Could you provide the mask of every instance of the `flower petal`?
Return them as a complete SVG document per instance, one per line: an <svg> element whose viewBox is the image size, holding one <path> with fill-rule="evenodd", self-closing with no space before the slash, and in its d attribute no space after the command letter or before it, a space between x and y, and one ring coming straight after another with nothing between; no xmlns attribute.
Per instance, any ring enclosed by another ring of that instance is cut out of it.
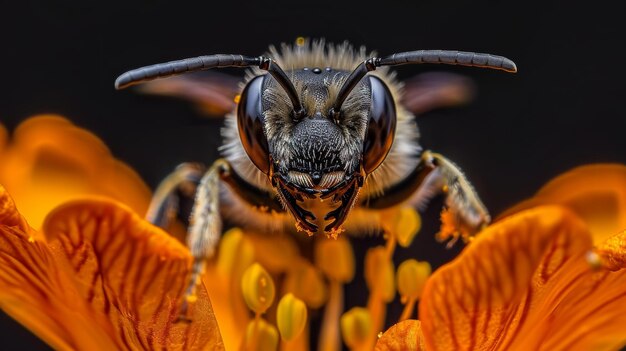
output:
<svg viewBox="0 0 626 351"><path fill-rule="evenodd" d="M571 209L589 225L595 243L601 243L610 236L626 228L626 166L621 164L593 164L577 167L556 177L540 189L533 197L522 202L503 213L499 218L530 208L540 205L555 204L563 205Z"/></svg>
<svg viewBox="0 0 626 351"><path fill-rule="evenodd" d="M0 181L11 194L22 214L26 217L33 228L39 229L47 213L61 203L89 194L109 196L129 206L138 213L143 214L147 209L150 199L150 190L137 174L125 164L114 158L100 139L93 134L75 126L65 118L53 115L41 115L30 118L19 125L13 134L13 139L3 148L0 165Z"/></svg>
<svg viewBox="0 0 626 351"><path fill-rule="evenodd" d="M77 298L78 293L74 280L62 273L69 268L63 260L59 261L55 259L45 242L41 240L33 240L25 227L15 220L20 216L6 192L2 189L0 196L2 205L0 216L0 308L24 325L54 348L63 350L76 349L113 349L118 346L108 333L109 326L104 319L95 316L88 305L81 299Z"/></svg>
<svg viewBox="0 0 626 351"><path fill-rule="evenodd" d="M405 320L394 325L387 330L378 340L375 347L375 351L422 351L426 350L424 343L424 339L419 320Z"/></svg>
<svg viewBox="0 0 626 351"><path fill-rule="evenodd" d="M489 227L455 260L436 271L427 284L419 308L427 349L432 350L460 350L479 349L502 350L583 350L616 349L626 341L625 329L626 319L626 274L624 270L614 272L593 270L586 258L592 247L590 235L584 223L569 210L557 206L543 206L512 215Z"/></svg>
<svg viewBox="0 0 626 351"><path fill-rule="evenodd" d="M2 308L55 348L89 350L121 349L224 349L206 289L198 288L198 299L190 309L191 323L177 322L179 305L191 265L191 258L184 246L161 230L142 220L123 205L101 199L72 201L56 209L46 220L44 227L45 240L29 241L27 235L6 226L0 226L0 301Z"/></svg>

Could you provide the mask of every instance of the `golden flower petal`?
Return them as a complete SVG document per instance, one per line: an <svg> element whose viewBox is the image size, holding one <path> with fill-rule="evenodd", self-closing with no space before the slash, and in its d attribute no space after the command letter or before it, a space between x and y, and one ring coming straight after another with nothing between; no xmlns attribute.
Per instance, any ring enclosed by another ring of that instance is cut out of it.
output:
<svg viewBox="0 0 626 351"><path fill-rule="evenodd" d="M378 340L375 347L375 351L425 351L424 340L419 320L405 320L394 325L386 331L382 335Z"/></svg>
<svg viewBox="0 0 626 351"><path fill-rule="evenodd" d="M16 227L15 229L21 232L28 234L30 229L24 218L21 215L16 209L13 199L9 196L4 187L0 184L0 225L10 227Z"/></svg>
<svg viewBox="0 0 626 351"><path fill-rule="evenodd" d="M430 350L462 350L479 349L502 350L593 350L616 349L626 342L626 273L593 270L586 258L592 247L591 237L586 225L572 212L560 206L541 206L508 217L489 227L452 262L438 269L428 281L419 307L426 347Z"/></svg>
<svg viewBox="0 0 626 351"><path fill-rule="evenodd" d="M541 188L533 197L522 202L503 213L499 218L530 208L542 205L553 204L564 205L572 210L588 224L593 236L594 242L601 243L612 235L626 229L626 166L621 164L594 164L577 167L556 177Z"/></svg>
<svg viewBox="0 0 626 351"><path fill-rule="evenodd" d="M0 182L11 194L21 212L33 228L39 229L47 213L61 203L87 195L101 195L113 198L129 206L137 213L144 214L150 201L150 190L137 173L120 161L115 159L100 139L90 132L75 126L65 118L54 115L41 115L30 118L19 125L14 132L12 139L4 148L0 147L1 154L0 171Z"/></svg>
<svg viewBox="0 0 626 351"><path fill-rule="evenodd" d="M204 287L198 289L198 299L190 308L191 323L177 322L180 301L187 281L192 259L184 246L161 230L144 221L123 205L101 199L73 201L58 208L47 218L43 228L45 239L29 240L29 236L18 228L0 225L0 304L3 309L56 349L100 350L169 349L224 349L208 296Z"/></svg>

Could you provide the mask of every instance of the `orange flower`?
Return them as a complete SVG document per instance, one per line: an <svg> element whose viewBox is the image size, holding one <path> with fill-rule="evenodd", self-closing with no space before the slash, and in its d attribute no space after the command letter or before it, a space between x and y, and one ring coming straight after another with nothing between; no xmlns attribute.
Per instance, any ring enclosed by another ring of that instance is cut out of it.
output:
<svg viewBox="0 0 626 351"><path fill-rule="evenodd" d="M187 248L169 234L143 220L151 192L135 172L115 158L98 138L58 116L42 116L25 121L11 137L0 125L0 185L0 218L0 307L56 349L102 350L135 349L253 349L310 350L310 338L316 338L324 350L340 350L342 339L352 350L446 350L490 349L515 350L616 349L626 343L626 231L626 165L595 165L580 167L553 180L531 198L505 212L468 245L456 259L432 273L429 264L410 259L395 267L393 259L396 247L408 247L421 226L419 217L413 209L393 209L383 212L386 245L369 249L364 262L356 262L348 239L315 238L305 250L313 259L305 257L292 236L280 232L273 236L234 229L223 234L216 257L208 263L203 280L192 299L189 312L192 322L176 322L192 259ZM362 265L369 293L367 305L344 311L343 285L354 279L356 265ZM377 339L385 319L387 305L398 292L405 307L399 322ZM308 317L324 315L320 335L311 335ZM419 321L410 319L419 299Z"/></svg>
<svg viewBox="0 0 626 351"><path fill-rule="evenodd" d="M224 349L206 289L199 289L197 302L193 306L193 323L176 323L180 301L191 266L192 259L186 248L166 233L142 220L125 206L107 199L86 199L69 202L57 208L49 214L40 232L29 227L18 212L4 188L0 188L0 293L0 307L53 347L60 350L129 350L150 348L190 350L205 349Z"/></svg>
<svg viewBox="0 0 626 351"><path fill-rule="evenodd" d="M400 322L385 332L377 343L377 350L462 350L479 349L502 350L616 350L626 344L626 269L626 201L626 167L619 165L591 165L572 170L550 182L534 197L507 211L496 222L486 229L454 260L436 271L427 282L419 307L419 319Z"/></svg>
<svg viewBox="0 0 626 351"><path fill-rule="evenodd" d="M137 213L144 214L150 201L151 191L134 170L113 157L104 143L91 133L75 126L65 118L54 115L40 115L28 119L19 125L10 140L6 130L0 126L0 182L9 192L14 199L21 213L25 216L32 227L39 229L46 215L55 207L69 200L80 198L85 195L103 195L121 201Z"/></svg>
<svg viewBox="0 0 626 351"><path fill-rule="evenodd" d="M0 308L24 325L54 348L61 350L129 350L149 348L191 350L220 350L224 348L206 289L201 285L191 312L192 323L177 323L180 302L190 271L192 259L184 245L158 228L146 222L135 213L143 213L150 199L150 191L133 170L113 158L100 139L57 116L40 116L24 122L16 131L11 144L5 128L0 128L0 180L18 200L18 206L29 222L19 212L4 186L0 186Z"/></svg>

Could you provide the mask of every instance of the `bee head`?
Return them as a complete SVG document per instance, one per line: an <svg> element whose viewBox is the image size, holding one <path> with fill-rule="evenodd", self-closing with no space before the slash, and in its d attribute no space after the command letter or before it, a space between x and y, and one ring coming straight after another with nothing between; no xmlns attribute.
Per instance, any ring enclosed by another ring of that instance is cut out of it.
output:
<svg viewBox="0 0 626 351"><path fill-rule="evenodd" d="M350 77L350 72L314 67L290 72L290 84L281 84L280 80L269 74L255 77L247 85L242 93L238 109L238 123L240 137L245 150L254 164L267 175L282 201L298 221L299 227L308 232L317 232L316 216L298 204L309 199L330 200L334 208L324 215L323 221L331 221L324 228L324 232L334 232L338 230L352 207L367 175L373 172L384 160L392 145L396 122L395 104L390 91L382 80L374 76L358 80L342 98L342 89ZM295 104L289 99L293 94L299 99ZM293 93L280 87L286 85L293 89ZM337 105L338 98L343 100Z"/></svg>

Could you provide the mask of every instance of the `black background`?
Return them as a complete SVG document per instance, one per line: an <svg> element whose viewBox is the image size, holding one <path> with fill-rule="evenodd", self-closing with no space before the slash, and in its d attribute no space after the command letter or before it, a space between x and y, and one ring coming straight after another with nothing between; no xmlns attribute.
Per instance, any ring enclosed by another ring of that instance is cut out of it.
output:
<svg viewBox="0 0 626 351"><path fill-rule="evenodd" d="M168 0L128 1L118 6L111 2L75 1L2 1L0 9L1 49L0 121L12 130L21 120L38 113L58 113L100 136L116 156L134 167L151 187L156 185L174 166L183 161L212 162L218 155L220 119L205 119L187 102L113 90L113 82L121 72L144 65L212 53L262 54L270 43L292 42L297 36L323 37L332 42L348 40L357 46L364 45L382 55L418 49L451 49L492 53L509 57L517 63L520 72L515 75L471 68L418 66L400 68L399 76L405 78L426 70L443 70L461 73L473 78L479 91L474 101L465 107L429 112L419 118L423 144L455 161L464 169L493 215L528 196L553 176L579 165L596 162L626 162L626 130L624 93L625 3L621 1L572 2L436 1L388 2L367 3L363 1L302 2L296 1L243 3L207 1L191 3ZM448 251L433 241L439 208L430 208L424 215L425 228L410 249L398 249L398 258L429 259L436 267L456 254L460 246ZM4 315L0 320L3 349L47 349L27 331ZM366 304L366 292L360 267L354 282L347 289L346 307ZM365 247L380 243L380 239L355 240L357 259L361 262ZM388 324L396 318L402 306L396 301L390 306Z"/></svg>

